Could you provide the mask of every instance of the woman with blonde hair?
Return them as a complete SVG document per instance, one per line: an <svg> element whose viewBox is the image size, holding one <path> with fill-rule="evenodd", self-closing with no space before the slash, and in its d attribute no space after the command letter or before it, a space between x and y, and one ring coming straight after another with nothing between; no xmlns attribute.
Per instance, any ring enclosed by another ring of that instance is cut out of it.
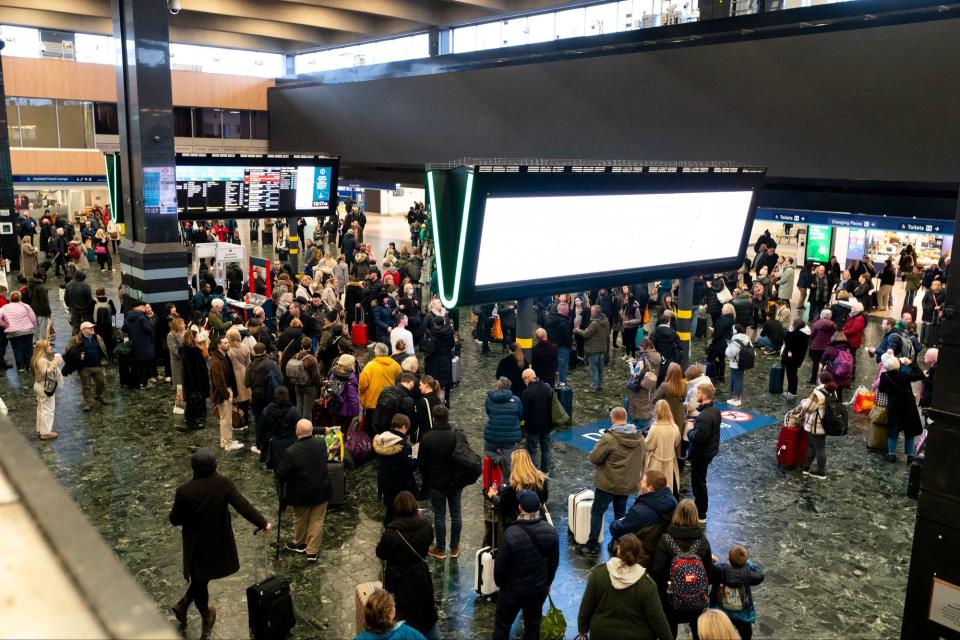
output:
<svg viewBox="0 0 960 640"><path fill-rule="evenodd" d="M252 392L244 383L246 371L252 360L252 353L249 347L243 343L241 335L236 327L228 329L225 336L229 344L228 359L233 369L237 390L232 402L246 414L252 397Z"/></svg>
<svg viewBox="0 0 960 640"><path fill-rule="evenodd" d="M674 421L679 431L683 430L686 418L685 404L688 386L682 375L682 369L678 363L670 363L664 380L657 389L653 399L654 403L665 399L669 406Z"/></svg>
<svg viewBox="0 0 960 640"><path fill-rule="evenodd" d="M527 450L523 448L518 448L511 453L511 468L508 485L500 488L499 496L493 486L488 491L488 496L495 506L499 507L502 527L504 529L517 520L519 515L517 494L521 491L528 490L536 492L540 499L541 505L545 505L548 498L548 476L536 468ZM545 506L540 508L545 511Z"/></svg>
<svg viewBox="0 0 960 640"><path fill-rule="evenodd" d="M678 459L680 455L681 443L681 435L675 424L669 403L663 399L656 401L654 421L645 439L646 445L646 459L644 469L649 470L658 470L664 474L675 496L679 494L679 470Z"/></svg>
<svg viewBox="0 0 960 640"><path fill-rule="evenodd" d="M46 339L37 340L30 363L30 370L34 378L34 391L38 402L36 414L36 427L39 439L44 440L49 440L57 438L58 434L53 430L56 404L56 395L63 383L63 377L60 369L63 363L61 356L53 352L52 344Z"/></svg>
<svg viewBox="0 0 960 640"><path fill-rule="evenodd" d="M700 640L741 640L741 637L727 615L722 611L718 609L709 609L700 615L697 622L697 629Z"/></svg>
<svg viewBox="0 0 960 640"><path fill-rule="evenodd" d="M183 380L181 356L181 350L186 329L185 321L179 317L174 317L170 323L170 331L165 338L170 359L170 368L172 385L175 391L175 403L173 413L178 414L184 414Z"/></svg>

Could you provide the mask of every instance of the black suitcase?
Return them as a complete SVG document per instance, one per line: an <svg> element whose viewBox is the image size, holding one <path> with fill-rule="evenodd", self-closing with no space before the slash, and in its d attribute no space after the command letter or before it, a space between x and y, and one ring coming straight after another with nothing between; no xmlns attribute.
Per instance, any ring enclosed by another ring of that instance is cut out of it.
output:
<svg viewBox="0 0 960 640"><path fill-rule="evenodd" d="M248 607L248 622L252 639L257 640L277 640L289 637L290 631L295 625L295 619L289 581L286 577L273 575L248 587L246 592Z"/></svg>
<svg viewBox="0 0 960 640"><path fill-rule="evenodd" d="M772 394L782 394L784 385L784 370L782 364L778 362L772 364L769 373L768 392Z"/></svg>
<svg viewBox="0 0 960 640"><path fill-rule="evenodd" d="M133 390L138 389L140 385L136 370L135 360L131 356L118 357L118 371L119 381L122 387Z"/></svg>
<svg viewBox="0 0 960 640"><path fill-rule="evenodd" d="M941 324L929 322L925 322L922 326L921 333L921 344L925 347L935 347L940 343Z"/></svg>
<svg viewBox="0 0 960 640"><path fill-rule="evenodd" d="M918 461L914 461L910 467L906 493L907 497L915 500L919 498L920 492L920 484L922 472L922 462Z"/></svg>
<svg viewBox="0 0 960 640"><path fill-rule="evenodd" d="M346 503L346 480L344 463L330 463L329 461L327 465L328 477L331 483L332 492L328 504L328 508L334 508L342 506Z"/></svg>
<svg viewBox="0 0 960 640"><path fill-rule="evenodd" d="M556 389L556 393L560 403L571 418L573 417L573 391L572 387L568 385L565 385Z"/></svg>

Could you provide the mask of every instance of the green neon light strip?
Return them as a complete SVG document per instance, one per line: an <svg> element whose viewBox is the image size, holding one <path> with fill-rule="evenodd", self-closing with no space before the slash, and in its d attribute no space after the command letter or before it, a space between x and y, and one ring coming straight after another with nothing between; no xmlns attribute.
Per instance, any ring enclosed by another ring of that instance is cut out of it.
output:
<svg viewBox="0 0 960 640"><path fill-rule="evenodd" d="M107 181L111 221L116 223L117 210L115 204L115 192L116 166L117 160L115 154L104 154L105 170ZM110 166L111 161L113 165L113 170L111 173Z"/></svg>
<svg viewBox="0 0 960 640"><path fill-rule="evenodd" d="M434 185L433 172L428 172L427 179L431 203L433 207L432 223L439 284L438 288L440 300L445 307L450 308L456 307L459 300L467 229L468 227L474 177L472 172L468 173L461 220L460 232L453 285L453 291L452 296L447 297L441 248L440 236L438 230L438 220L440 213Z"/></svg>

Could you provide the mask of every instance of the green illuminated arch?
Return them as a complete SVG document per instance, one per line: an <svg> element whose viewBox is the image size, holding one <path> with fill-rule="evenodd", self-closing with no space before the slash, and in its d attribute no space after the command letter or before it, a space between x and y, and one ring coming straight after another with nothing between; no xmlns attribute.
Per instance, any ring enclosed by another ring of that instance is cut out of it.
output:
<svg viewBox="0 0 960 640"><path fill-rule="evenodd" d="M449 309L457 306L461 289L464 254L467 231L468 227L474 177L471 169L467 174L462 211L460 218L460 230L452 286L452 291L448 293L443 257L443 245L442 238L439 233L438 222L441 212L435 191L433 171L427 172L427 182L432 210L432 223L438 280L438 290L441 303Z"/></svg>

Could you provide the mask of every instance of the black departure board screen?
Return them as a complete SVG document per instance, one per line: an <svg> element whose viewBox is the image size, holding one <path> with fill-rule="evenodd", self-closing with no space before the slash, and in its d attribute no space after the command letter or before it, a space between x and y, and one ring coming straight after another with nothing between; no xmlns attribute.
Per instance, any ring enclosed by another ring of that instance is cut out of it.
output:
<svg viewBox="0 0 960 640"><path fill-rule="evenodd" d="M177 207L179 218L188 220L230 218L284 217L298 215L321 216L335 211L338 159L312 156L198 156L178 155L176 171Z"/></svg>

